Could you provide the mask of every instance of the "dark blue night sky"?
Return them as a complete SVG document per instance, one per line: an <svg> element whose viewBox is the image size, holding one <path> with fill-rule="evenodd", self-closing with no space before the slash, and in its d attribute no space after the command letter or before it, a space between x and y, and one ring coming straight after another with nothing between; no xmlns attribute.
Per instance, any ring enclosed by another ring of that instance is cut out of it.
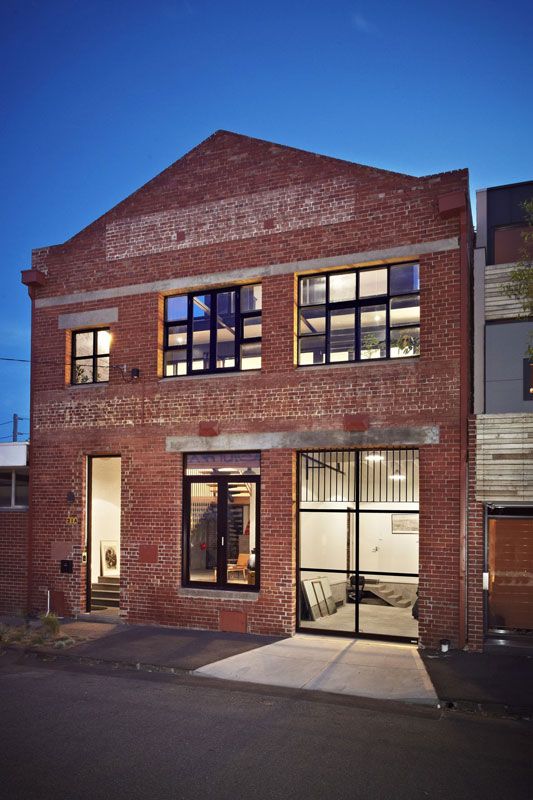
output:
<svg viewBox="0 0 533 800"><path fill-rule="evenodd" d="M469 166L472 189L533 179L532 3L495 1L405 2L252 2L193 0L0 0L1 191L2 287L0 322L0 357L29 358L29 302L18 271L29 266L31 248L63 242L216 130L221 128L353 161L418 175ZM29 366L0 361L0 437L10 435L9 419L14 412L29 416Z"/></svg>

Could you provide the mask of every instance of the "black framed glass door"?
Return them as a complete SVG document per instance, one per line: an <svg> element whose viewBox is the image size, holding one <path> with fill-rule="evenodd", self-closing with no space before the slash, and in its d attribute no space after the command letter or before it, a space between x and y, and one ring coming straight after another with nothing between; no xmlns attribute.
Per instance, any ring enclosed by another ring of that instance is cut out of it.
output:
<svg viewBox="0 0 533 800"><path fill-rule="evenodd" d="M184 585L229 588L237 590L259 588L259 487L260 483L258 454L198 454L187 457L187 466L184 481ZM256 463L250 456L257 456Z"/></svg>
<svg viewBox="0 0 533 800"><path fill-rule="evenodd" d="M321 451L300 453L299 464L298 600L299 630L410 641L416 641L418 634L417 610L418 570L418 452L414 450L392 451Z"/></svg>

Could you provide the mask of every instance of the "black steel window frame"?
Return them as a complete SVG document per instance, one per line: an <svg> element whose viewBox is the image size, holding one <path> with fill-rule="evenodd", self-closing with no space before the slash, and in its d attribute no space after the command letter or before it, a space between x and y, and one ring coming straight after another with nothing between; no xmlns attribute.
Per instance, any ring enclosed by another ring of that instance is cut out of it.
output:
<svg viewBox="0 0 533 800"><path fill-rule="evenodd" d="M397 267L415 266L419 268L419 263L415 261L390 264L377 264L369 267L353 268L337 271L313 273L299 276L298 285L298 325L297 329L298 361L298 367L319 366L329 364L356 363L371 363L377 361L391 360L395 361L408 358L420 358L420 353L409 356L390 356L390 349L391 331L398 331L418 328L420 335L420 320L416 323L390 326L390 308L392 299L411 296L417 296L420 305L420 288L417 290L391 293L390 281L392 268ZM370 359L364 359L360 357L361 344L361 313L364 309L376 305L385 305L386 356ZM353 310L355 315L354 338L354 358L343 361L332 361L330 357L331 329L330 324L331 312L342 309ZM354 273L356 277L356 295L354 300L330 302L330 277ZM363 272L379 270L387 268L387 293L360 298L360 276ZM300 364L300 343L304 340L308 340L314 337L325 337L325 362L309 364ZM300 334L300 314L303 309L324 307L325 327L324 333L308 334ZM302 304L301 299L301 286L303 281L315 277L326 277L326 291L325 302Z"/></svg>
<svg viewBox="0 0 533 800"><path fill-rule="evenodd" d="M360 507L361 499L361 457L364 452L372 452L366 449L357 449L349 452L356 452L354 479L356 489L352 507L339 503L339 508L319 509L302 508L302 503L309 502L302 499L302 485L301 481L302 461L310 451L298 451L296 484L298 488L296 539L296 601L297 607L296 630L306 634L368 639L382 641L417 643L419 637L408 637L385 634L366 633L360 630L359 613L359 600L354 603L354 631L329 630L322 628L315 629L301 625L301 617L302 591L301 587L302 575L307 572L340 574L354 577L358 587L360 576L373 575L383 575L389 577L412 577L419 578L419 573L394 572L365 570L360 563L360 548L359 527L361 514L384 513L406 513L419 515L419 510L406 510L401 507L383 509L368 509ZM301 567L300 560L301 530L300 517L302 513L327 513L338 514L344 512L349 515L353 515L355 539L355 569L351 570L316 567ZM398 447L397 452L406 449Z"/></svg>
<svg viewBox="0 0 533 800"><path fill-rule="evenodd" d="M183 557L182 586L217 590L258 592L260 585L260 555L261 551L260 542L260 475L247 475L230 474L226 475L184 475L184 491L182 527L183 531ZM227 581L227 548L226 544L227 530L227 514L229 490L229 484L244 482L257 484L256 497L256 507L255 580L255 584L239 584ZM194 580L190 578L190 538L191 500L191 485L195 483L214 483L217 482L217 582Z"/></svg>
<svg viewBox="0 0 533 800"><path fill-rule="evenodd" d="M164 355L171 352L186 349L186 371L184 375L167 375L165 362L163 377L183 377L193 375L236 372L241 371L241 349L244 344L260 344L263 337L244 337L245 320L257 317L262 318L262 308L248 311L241 311L241 290L261 285L257 283L250 284L229 286L205 291L200 290L181 295L172 295L165 298L164 325ZM217 309L218 295L235 291L235 366L229 367L217 367ZM205 369L192 369L192 364L194 320L194 298L207 295L211 296L210 315L209 348L209 366ZM187 297L187 318L168 319L168 302L177 297ZM169 345L170 329L178 325L186 326L187 332L187 340L186 345Z"/></svg>
<svg viewBox="0 0 533 800"><path fill-rule="evenodd" d="M111 333L109 328L90 328L88 329L78 330L72 331L71 348L71 385L85 385L97 383L105 383L109 381L109 372L110 366L108 360L107 374L107 378L98 380L98 362L102 359L110 359L110 349L105 353L98 353L98 333L103 332ZM92 353L81 356L76 356L76 338L78 335L92 333L93 337ZM88 361L92 359L92 371L93 377L91 381L76 381L76 366L78 362Z"/></svg>
<svg viewBox="0 0 533 800"><path fill-rule="evenodd" d="M0 511L13 510L26 510L29 506L29 502L21 504L16 502L17 494L17 481L18 477L24 476L29 479L29 468L17 468L15 469L7 467L4 468L0 467L0 473L10 474L10 481L11 485L10 496L10 501L9 505L0 505ZM26 480L26 485L28 485Z"/></svg>

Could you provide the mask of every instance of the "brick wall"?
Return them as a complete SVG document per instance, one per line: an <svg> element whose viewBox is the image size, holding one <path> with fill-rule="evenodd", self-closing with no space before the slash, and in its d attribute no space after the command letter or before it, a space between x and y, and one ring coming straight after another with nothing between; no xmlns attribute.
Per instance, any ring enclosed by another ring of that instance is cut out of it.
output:
<svg viewBox="0 0 533 800"><path fill-rule="evenodd" d="M273 450L262 454L261 526L262 558L261 592L257 601L193 597L181 590L181 455L164 452L166 436L197 434L200 421L216 420L222 432L342 429L344 414L368 413L371 428L439 425L441 443L421 448L420 606L422 642L432 646L442 637L457 638L458 606L460 411L460 249L421 254L421 357L416 360L295 368L296 274L266 275L263 284L263 362L261 372L161 379L162 295L153 291L37 307L34 314L32 472L35 516L32 603L41 608L47 587L61 592L71 613L84 610L84 569L80 563L85 533L85 475L87 454L122 455L122 611L128 620L217 628L222 611L245 611L249 630L266 633L291 633L295 622L295 536L294 453ZM459 237L459 218L442 219L438 214L438 195L468 188L465 170L419 179L324 158L220 132L67 243L35 252L35 267L48 272L47 284L35 293L38 302L72 293L192 276L189 289L200 287L204 275ZM58 328L58 314L118 307L118 322L113 324L112 363L141 369L141 379L131 384L116 367L106 385L69 387L68 333ZM74 575L62 575L50 558L51 542L68 543L75 562ZM157 545L148 561L140 555L140 545ZM75 491L75 504L67 506L66 492Z"/></svg>
<svg viewBox="0 0 533 800"><path fill-rule="evenodd" d="M0 613L6 614L20 614L25 612L27 604L27 572L28 550L28 511L0 511Z"/></svg>

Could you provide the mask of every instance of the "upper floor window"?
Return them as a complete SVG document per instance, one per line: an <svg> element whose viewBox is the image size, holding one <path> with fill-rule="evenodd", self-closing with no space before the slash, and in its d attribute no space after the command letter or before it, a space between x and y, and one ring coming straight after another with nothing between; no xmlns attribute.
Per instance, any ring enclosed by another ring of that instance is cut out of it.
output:
<svg viewBox="0 0 533 800"><path fill-rule="evenodd" d="M260 284L227 288L169 297L165 299L164 377L201 373L252 370L261 368L261 323L262 289Z"/></svg>
<svg viewBox="0 0 533 800"><path fill-rule="evenodd" d="M386 267L356 269L301 277L299 283L298 361L299 366L306 365L413 356L420 355L419 264L400 264Z"/></svg>
<svg viewBox="0 0 533 800"><path fill-rule="evenodd" d="M109 329L90 329L92 330L76 331L72 333L72 350L71 379L72 384L87 384L105 382L109 381L109 360L111 336Z"/></svg>
<svg viewBox="0 0 533 800"><path fill-rule="evenodd" d="M0 508L24 508L28 507L28 492L29 476L27 471L24 472L13 470L0 469Z"/></svg>

